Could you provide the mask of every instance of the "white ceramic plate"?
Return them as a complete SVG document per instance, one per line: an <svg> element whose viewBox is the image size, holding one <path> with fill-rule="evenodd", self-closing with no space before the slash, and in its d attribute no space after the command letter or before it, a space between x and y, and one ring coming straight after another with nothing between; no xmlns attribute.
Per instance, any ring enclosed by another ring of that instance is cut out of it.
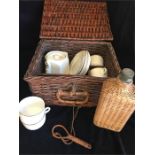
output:
<svg viewBox="0 0 155 155"><path fill-rule="evenodd" d="M89 52L87 50L87 54L85 59L85 63L81 72L80 75L85 75L88 71L90 66L91 58Z"/></svg>
<svg viewBox="0 0 155 155"><path fill-rule="evenodd" d="M80 74L80 73L82 70L85 64L85 62L87 55L87 51L83 51L85 50L78 52L74 57L71 62L70 67L70 74L72 75L76 75Z"/></svg>
<svg viewBox="0 0 155 155"><path fill-rule="evenodd" d="M46 116L45 115L41 121L37 123L32 125L24 124L23 125L26 129L31 130L36 130L41 128L44 124L46 120Z"/></svg>

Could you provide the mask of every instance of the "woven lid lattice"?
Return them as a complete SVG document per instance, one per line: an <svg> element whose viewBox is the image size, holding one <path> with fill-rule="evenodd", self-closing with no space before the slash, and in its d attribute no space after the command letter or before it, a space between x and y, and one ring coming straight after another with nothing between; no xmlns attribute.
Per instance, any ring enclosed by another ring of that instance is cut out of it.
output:
<svg viewBox="0 0 155 155"><path fill-rule="evenodd" d="M107 6L106 2L83 1L69 0L45 0L41 27L40 38L51 39L63 39L90 40L113 40L113 38L110 27L107 10Z"/></svg>

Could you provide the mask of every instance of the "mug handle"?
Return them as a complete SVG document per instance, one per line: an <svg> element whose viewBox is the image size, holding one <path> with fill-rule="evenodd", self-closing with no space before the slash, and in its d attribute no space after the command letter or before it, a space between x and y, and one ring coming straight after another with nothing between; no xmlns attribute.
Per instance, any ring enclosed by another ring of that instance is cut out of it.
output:
<svg viewBox="0 0 155 155"><path fill-rule="evenodd" d="M45 113L46 115L49 111L50 113L51 108L50 107L46 107L45 109Z"/></svg>

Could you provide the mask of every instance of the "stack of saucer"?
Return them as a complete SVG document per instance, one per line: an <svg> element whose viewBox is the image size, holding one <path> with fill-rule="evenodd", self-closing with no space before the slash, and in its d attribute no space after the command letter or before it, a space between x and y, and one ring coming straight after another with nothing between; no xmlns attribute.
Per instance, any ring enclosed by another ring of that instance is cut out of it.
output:
<svg viewBox="0 0 155 155"><path fill-rule="evenodd" d="M88 72L91 60L91 58L89 52L90 51L84 50L81 51L76 54L71 62L70 67L70 74L73 75L84 75Z"/></svg>

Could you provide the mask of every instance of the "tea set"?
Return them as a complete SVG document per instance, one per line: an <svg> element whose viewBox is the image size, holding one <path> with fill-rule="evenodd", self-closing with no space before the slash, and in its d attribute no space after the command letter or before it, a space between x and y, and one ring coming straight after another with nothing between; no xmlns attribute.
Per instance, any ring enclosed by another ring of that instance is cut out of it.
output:
<svg viewBox="0 0 155 155"><path fill-rule="evenodd" d="M71 62L69 62L69 57L67 52L61 51L52 51L48 52L45 56L45 70L46 74L61 74L80 75L86 75L86 74L90 68L90 70L88 74L89 76L100 77L107 77L107 69L106 67L102 67L104 66L103 57L99 55L90 55L89 51L85 50L81 50L74 56Z"/></svg>

